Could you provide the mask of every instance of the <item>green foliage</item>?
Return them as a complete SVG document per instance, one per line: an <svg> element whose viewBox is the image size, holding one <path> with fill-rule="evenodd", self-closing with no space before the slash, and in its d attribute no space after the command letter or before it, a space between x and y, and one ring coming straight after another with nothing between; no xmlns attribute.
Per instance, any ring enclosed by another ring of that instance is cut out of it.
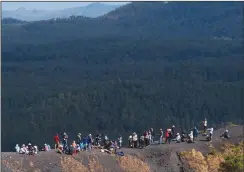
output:
<svg viewBox="0 0 244 172"><path fill-rule="evenodd" d="M238 126L238 125L231 122L229 122L228 121L227 126L233 127Z"/></svg>
<svg viewBox="0 0 244 172"><path fill-rule="evenodd" d="M211 149L209 153L207 154L212 155L217 155L217 150L215 148L211 147L210 149Z"/></svg>
<svg viewBox="0 0 244 172"><path fill-rule="evenodd" d="M244 152L243 154L244 149L244 145L243 143L239 143L241 144L236 145L232 147L231 146L231 151L227 154L225 156L225 160L222 164L221 162L220 170L224 172L232 171L235 172L240 172L244 171Z"/></svg>
<svg viewBox="0 0 244 172"><path fill-rule="evenodd" d="M222 164L222 168L225 169L222 171L230 172L228 171L237 172L243 172L244 168L244 156L243 154L241 155L232 155L228 156L225 158L225 162Z"/></svg>

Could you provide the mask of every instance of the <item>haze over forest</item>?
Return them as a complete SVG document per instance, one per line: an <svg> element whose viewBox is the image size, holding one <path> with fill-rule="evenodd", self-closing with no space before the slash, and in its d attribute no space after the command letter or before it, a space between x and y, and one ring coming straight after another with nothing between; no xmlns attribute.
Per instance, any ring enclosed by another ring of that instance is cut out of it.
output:
<svg viewBox="0 0 244 172"><path fill-rule="evenodd" d="M54 18L66 18L72 16L76 16L97 17L106 14L111 11L123 5L129 3L127 2L92 2L94 3L86 2L13 2L3 2L2 7L2 18L12 18L20 20L29 21L33 21L46 20Z"/></svg>

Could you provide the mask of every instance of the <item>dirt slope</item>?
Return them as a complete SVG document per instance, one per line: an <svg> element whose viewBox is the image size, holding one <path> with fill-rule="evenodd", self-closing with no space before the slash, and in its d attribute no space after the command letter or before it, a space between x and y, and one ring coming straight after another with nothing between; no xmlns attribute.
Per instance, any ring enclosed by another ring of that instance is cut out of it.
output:
<svg viewBox="0 0 244 172"><path fill-rule="evenodd" d="M208 153L210 145L218 149L223 143L228 142L236 143L243 140L243 126L233 126L228 128L231 135L231 139L227 140L219 138L220 134L226 129L221 129L214 131L213 140L211 143L203 140L206 138L200 135L198 139L195 144L181 143L175 143L163 145L159 145L157 144L149 146L143 149L139 149L121 148L125 155L130 155L141 160L146 162L149 165L152 172L158 172L162 171L169 172L178 172L183 171L185 172L190 171L187 165L180 160L177 154L179 152L192 149L193 148L202 152L203 153ZM68 157L72 157L67 155L60 155L51 150L50 152L40 152L37 156L32 156L20 155L15 153L7 152L2 152L2 171L10 172L11 171L27 171L34 172L32 171L52 172L56 172L61 171L61 158ZM107 171L116 172L125 171L118 162L120 157L99 152L100 151L96 150L91 153L87 152L83 152L78 155L73 156L74 159L88 167L89 165L89 160L93 159L101 165Z"/></svg>

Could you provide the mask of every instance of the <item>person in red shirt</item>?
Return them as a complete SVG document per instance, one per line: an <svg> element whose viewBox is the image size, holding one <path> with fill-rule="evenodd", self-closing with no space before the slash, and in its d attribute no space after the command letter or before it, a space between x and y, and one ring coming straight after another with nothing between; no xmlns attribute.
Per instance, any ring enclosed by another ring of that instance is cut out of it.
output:
<svg viewBox="0 0 244 172"><path fill-rule="evenodd" d="M55 137L54 135L55 147L55 149L57 149L59 144L59 137L57 133Z"/></svg>
<svg viewBox="0 0 244 172"><path fill-rule="evenodd" d="M166 137L165 143L167 143L169 139L169 130L167 128L165 135L165 139Z"/></svg>

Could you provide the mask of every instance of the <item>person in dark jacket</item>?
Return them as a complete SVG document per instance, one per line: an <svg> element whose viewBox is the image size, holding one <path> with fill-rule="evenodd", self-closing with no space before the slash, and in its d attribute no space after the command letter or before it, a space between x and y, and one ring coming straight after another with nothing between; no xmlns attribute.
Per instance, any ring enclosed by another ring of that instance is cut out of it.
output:
<svg viewBox="0 0 244 172"><path fill-rule="evenodd" d="M95 144L96 146L100 146L100 143L101 139L100 134L97 134L95 138Z"/></svg>
<svg viewBox="0 0 244 172"><path fill-rule="evenodd" d="M63 136L63 141L62 141L64 149L67 147L68 147L68 136L64 131Z"/></svg>
<svg viewBox="0 0 244 172"><path fill-rule="evenodd" d="M221 135L221 138L224 138L229 139L230 137L228 130L224 130L226 131Z"/></svg>
<svg viewBox="0 0 244 172"><path fill-rule="evenodd" d="M168 135L169 133L168 142L170 145L172 138L173 140L173 136L172 131L169 131Z"/></svg>
<svg viewBox="0 0 244 172"><path fill-rule="evenodd" d="M182 131L181 138L181 142L185 142L188 136L187 136L186 132Z"/></svg>
<svg viewBox="0 0 244 172"><path fill-rule="evenodd" d="M173 125L171 129L171 134L173 139L175 136L175 126Z"/></svg>
<svg viewBox="0 0 244 172"><path fill-rule="evenodd" d="M79 144L80 144L82 139L81 138L81 133L78 133L76 139L76 143Z"/></svg>
<svg viewBox="0 0 244 172"><path fill-rule="evenodd" d="M87 137L83 137L83 142L84 150L87 151L87 147L88 143L87 144L88 140L87 142Z"/></svg>
<svg viewBox="0 0 244 172"><path fill-rule="evenodd" d="M87 147L90 151L91 150L93 141L92 136L90 133L87 137Z"/></svg>
<svg viewBox="0 0 244 172"><path fill-rule="evenodd" d="M195 141L198 136L199 133L196 127L194 127L193 134L193 143Z"/></svg>

